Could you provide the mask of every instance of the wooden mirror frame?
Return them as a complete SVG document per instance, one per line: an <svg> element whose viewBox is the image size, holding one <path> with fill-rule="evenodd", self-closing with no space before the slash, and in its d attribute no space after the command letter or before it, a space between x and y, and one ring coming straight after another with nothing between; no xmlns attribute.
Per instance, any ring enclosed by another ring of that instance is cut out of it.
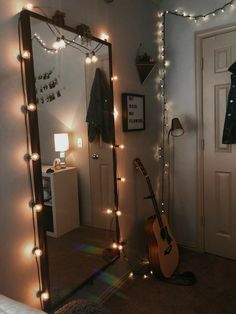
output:
<svg viewBox="0 0 236 314"><path fill-rule="evenodd" d="M34 210L34 205L37 204L44 206L41 163L40 157L38 160L28 160L31 171L31 175L33 186L33 193L34 199L31 200L32 214L36 216L37 230L37 237L38 247L42 250L43 254L39 257L36 257L38 265L39 287L39 293L38 297L40 297L42 308L47 311L52 309L51 299L43 300L42 293L50 291L49 269L46 236L46 232L44 228L46 218L44 210L38 212ZM20 51L27 51L30 53L30 57L26 59L21 58L23 73L23 91L25 94L26 102L25 106L32 103L36 105L36 100L35 81L33 55L30 17L49 23L78 35L78 31L68 26L62 26L54 22L48 18L31 11L23 10L20 15L20 44L19 42ZM40 155L40 144L38 120L37 107L35 111L26 110L28 126L28 134L29 132L31 154L36 153ZM119 210L118 209L117 174L117 162L115 136L115 126L114 129L114 137L112 143L113 165L114 187L114 199L115 211ZM113 108L114 108L113 97L112 66L112 48L111 44L98 38L92 36L91 39L101 43L108 47L109 56L110 84ZM115 234L117 243L120 243L120 231L118 215L115 215L116 234ZM96 276L101 269L99 269L96 273L90 276L86 281L79 285L76 290L83 286L90 280ZM119 257L119 252L117 249L117 257L113 260L105 265L102 269L105 269ZM74 290L71 294L75 292Z"/></svg>

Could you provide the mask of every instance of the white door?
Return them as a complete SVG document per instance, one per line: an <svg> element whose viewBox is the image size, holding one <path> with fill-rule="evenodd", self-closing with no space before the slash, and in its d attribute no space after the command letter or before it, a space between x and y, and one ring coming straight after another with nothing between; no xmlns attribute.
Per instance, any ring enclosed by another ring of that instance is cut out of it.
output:
<svg viewBox="0 0 236 314"><path fill-rule="evenodd" d="M207 38L203 40L203 122L204 144L204 222L205 251L211 253L221 256L236 259L236 144L230 145L222 144L222 138L226 108L227 104L227 98L230 86L230 79L231 73L227 70L231 64L236 61L236 31L234 31Z"/></svg>
<svg viewBox="0 0 236 314"><path fill-rule="evenodd" d="M104 229L114 230L114 221L111 222L111 216L106 214L106 210L110 209L114 210L114 190L113 159L112 150L109 144L105 143L98 139L93 142L89 144L89 153L90 175L91 196L92 200L92 226ZM106 74L108 81L109 79L109 61L107 53L104 55L99 55L98 63L86 65L86 83L87 103L88 106L90 98L90 93L95 73L97 67L101 68Z"/></svg>

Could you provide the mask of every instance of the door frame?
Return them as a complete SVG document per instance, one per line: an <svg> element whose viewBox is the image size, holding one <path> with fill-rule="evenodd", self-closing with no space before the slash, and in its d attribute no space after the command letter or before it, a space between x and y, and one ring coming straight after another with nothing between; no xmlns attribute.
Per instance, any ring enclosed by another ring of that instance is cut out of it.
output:
<svg viewBox="0 0 236 314"><path fill-rule="evenodd" d="M204 132L203 123L203 90L202 86L203 78L202 72L203 66L203 40L210 37L234 31L236 31L236 24L230 23L232 24L223 25L216 27L200 31L195 33L195 89L196 93L195 95L196 111L197 125L196 140L197 162L196 170L197 190L197 230L198 246L200 251L204 252L205 250L204 239L205 241L204 222L205 224L204 217L204 138L203 136Z"/></svg>

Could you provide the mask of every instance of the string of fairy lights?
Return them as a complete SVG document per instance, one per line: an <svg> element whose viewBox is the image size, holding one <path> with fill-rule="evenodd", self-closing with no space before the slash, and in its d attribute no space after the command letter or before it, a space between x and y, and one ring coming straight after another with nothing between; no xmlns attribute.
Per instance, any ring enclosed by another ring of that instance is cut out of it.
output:
<svg viewBox="0 0 236 314"><path fill-rule="evenodd" d="M163 136L162 141L162 146L160 150L160 157L163 158L163 167L162 180L164 180L165 175L169 171L166 169L170 166L165 161L165 135L167 134L168 124L168 116L167 118L168 105L166 95L166 76L167 68L170 64L165 55L165 24L167 15L172 15L187 19L197 24L206 21L211 17L216 17L226 13L230 9L234 9L236 0L233 0L220 7L205 14L196 15L190 14L182 10L169 11L159 12L157 16L158 18L158 59L160 68L159 69L158 82L160 87L160 91L157 98L160 100L163 107L163 113L162 132ZM37 111L37 105L31 102L28 102L25 92L24 78L22 80L23 91L25 104L24 109L26 125L27 141L27 151L25 158L28 166L31 185L32 199L31 204L33 221L33 225L35 225L35 213L40 213L43 209L43 204L38 203L34 200L35 196L34 195L32 181L32 171L30 163L36 162L40 160L40 155L36 152L31 152L29 145L29 135L28 114ZM36 228L34 228L34 247L31 253L35 256L37 263L39 282L39 293L36 295L40 297L41 302L47 301L50 298L49 291L42 291L39 266L39 262L38 261L44 253L41 248L38 247ZM58 52L58 50L65 47L57 47L50 48L46 47L46 43L42 40L38 34L35 34L34 37L46 52L53 54ZM22 64L31 58L31 55L29 51L22 51L20 46L20 60ZM123 214L119 208L113 209L108 208L105 211L107 215L116 215L118 218ZM119 240L114 242L110 245L113 249L123 251L124 243ZM125 149L124 145L111 145L111 149ZM144 274L142 278L146 279L154 274L151 269L149 272ZM34 6L28 4L22 9L33 10ZM162 194L162 210L164 211L165 204L164 201L164 194ZM123 177L117 177L117 181L124 182L127 180ZM103 40L108 40L108 34L102 34ZM134 278L136 272L131 272L128 278ZM118 77L116 75L110 78L113 81L117 81ZM115 108L114 113L115 117L119 114ZM149 264L146 259L142 264Z"/></svg>
<svg viewBox="0 0 236 314"><path fill-rule="evenodd" d="M170 61L166 59L165 31L166 27L166 19L168 15L171 15L186 19L195 24L198 25L203 22L207 22L211 18L215 18L220 17L225 14L236 8L236 0L231 0L220 7L203 14L199 14L195 15L190 13L183 9L169 10L157 13L157 32L158 54L159 72L157 80L160 88L157 97L160 102L162 106L162 141L161 146L158 154L160 159L162 159L162 178L161 201L161 206L162 212L168 211L167 206L165 199L165 190L164 188L166 180L166 176L168 176L169 172L169 164L165 157L166 155L166 140L168 133L169 129L168 122L168 113L170 105L167 100L166 93L166 76L167 70L170 65Z"/></svg>
<svg viewBox="0 0 236 314"><path fill-rule="evenodd" d="M40 298L41 307L44 308L43 304L50 299L48 287L43 291L41 276L39 261L44 254L43 250L39 246L39 241L37 233L37 214L41 213L44 209L43 203L40 203L35 200L34 186L33 181L33 172L32 168L33 164L40 161L40 156L38 152L32 152L30 145L30 130L29 115L37 111L37 104L34 103L27 99L26 87L24 70L26 62L31 62L32 57L30 52L22 49L22 43L20 23L18 28L19 40L19 53L18 60L20 61L21 67L22 88L24 101L24 106L22 107L25 118L26 137L27 147L27 151L24 158L27 163L28 174L30 183L31 197L30 206L32 210L32 214L34 238L34 246L32 250L32 253L36 260L39 285L39 289L35 296ZM69 45L75 44L76 37L71 41L62 38L64 42L62 45L51 47L53 48L48 48L46 44L36 32L31 40L35 39L46 52L52 54L57 54L62 49ZM122 215L122 213L118 205L113 209L107 208L104 213L117 219ZM95 58L95 54L100 48L104 44L100 43L92 50L92 58L88 61L89 56L91 52L86 52L86 64L90 64L92 62L96 62ZM111 248L118 251L122 251L124 243L119 238L111 243ZM110 146L114 151L123 150L126 146L115 144ZM106 33L101 33L101 40L107 41L109 37ZM32 4L28 4L22 9L33 10L34 6ZM122 183L126 181L126 177L117 177L116 180ZM114 75L110 78L113 83L118 80L118 75ZM116 109L114 109L114 118L116 119L118 113ZM77 44L83 48L87 48L79 44Z"/></svg>
<svg viewBox="0 0 236 314"><path fill-rule="evenodd" d="M207 22L211 17L215 18L219 17L236 8L236 0L233 0L228 2L222 6L215 9L204 14L195 15L188 13L182 9L177 9L173 11L165 10L167 11L159 12L157 14L157 31L158 53L158 57L159 69L157 81L158 82L159 90L157 97L162 106L162 141L161 146L159 149L158 156L162 161L162 193L161 197L162 203L162 213L167 211L165 200L164 189L165 179L169 172L169 164L170 163L166 162L165 153L166 138L168 135L169 128L168 123L168 113L170 105L167 100L166 91L166 78L167 70L170 65L170 61L166 59L166 40L165 36L166 22L166 16L171 15L176 16L182 18L187 19L197 25L203 22ZM149 265L149 261L145 259L143 260L140 259L141 269L142 270L138 269L138 271L133 270L133 271L129 273L128 278L133 279L138 275L141 275L143 279L147 279L153 276L153 271ZM126 257L125 253L124 255L125 259Z"/></svg>

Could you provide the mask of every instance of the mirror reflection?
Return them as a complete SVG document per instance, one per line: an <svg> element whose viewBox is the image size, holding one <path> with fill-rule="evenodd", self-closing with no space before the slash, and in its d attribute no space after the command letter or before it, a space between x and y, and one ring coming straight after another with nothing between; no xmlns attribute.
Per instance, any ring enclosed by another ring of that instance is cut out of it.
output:
<svg viewBox="0 0 236 314"><path fill-rule="evenodd" d="M85 40L72 32L31 17L31 27L36 93L38 105L38 117L43 180L43 192L46 215L45 224L49 269L50 291L52 303L56 303L63 299L95 273L115 258L114 251L110 247L115 238L114 198L113 154L111 147L114 136L114 128L111 87L110 82L110 54L108 45L95 40Z"/></svg>

